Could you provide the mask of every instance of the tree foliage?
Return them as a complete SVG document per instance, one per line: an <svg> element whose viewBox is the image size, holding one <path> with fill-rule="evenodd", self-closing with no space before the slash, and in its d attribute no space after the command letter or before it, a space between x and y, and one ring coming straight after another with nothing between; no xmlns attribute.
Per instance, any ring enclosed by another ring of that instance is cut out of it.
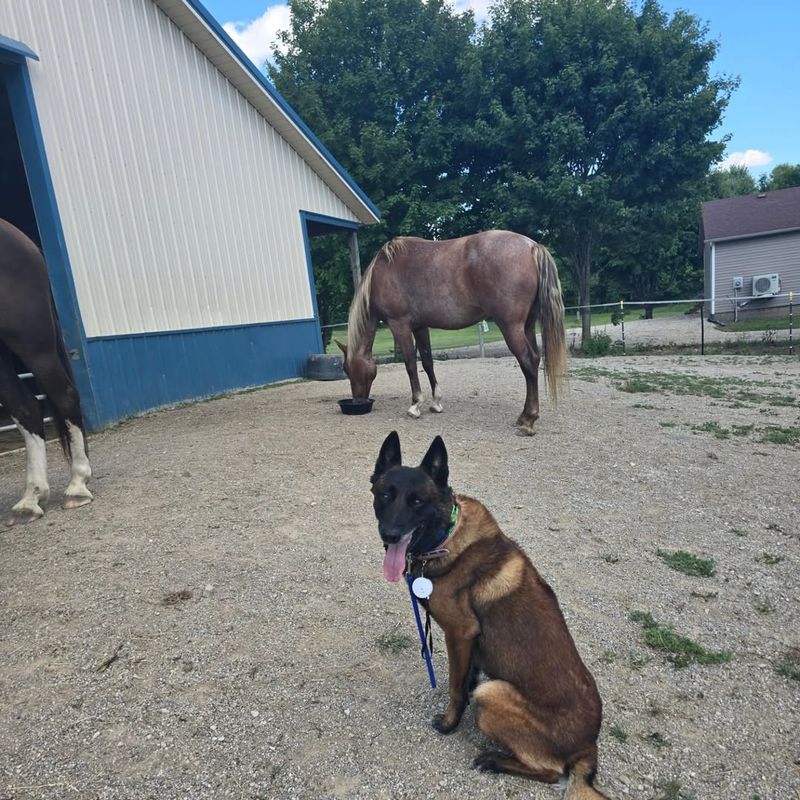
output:
<svg viewBox="0 0 800 800"><path fill-rule="evenodd" d="M654 0L645 0L638 9L626 0L500 0L491 8L489 23L476 32L471 13L458 14L442 0L290 0L291 28L283 34L284 54L276 52L269 77L381 210L384 222L361 235L366 251L372 253L383 240L399 234L444 237L504 226L545 241L571 270L563 280L568 291L574 286L582 304L590 303L590 288L601 275L605 284L648 298L685 280L696 248L696 225L710 167L720 159L724 142L711 138L736 82L709 74L717 46L697 19L682 10L669 17ZM347 281L322 281L328 291L342 291ZM584 335L589 333L590 316L584 316Z"/></svg>
<svg viewBox="0 0 800 800"><path fill-rule="evenodd" d="M800 164L781 163L776 165L772 170L765 183L765 189L769 191L791 187L800 186Z"/></svg>
<svg viewBox="0 0 800 800"><path fill-rule="evenodd" d="M676 247L668 232L677 219L697 218L708 168L722 156L723 142L711 139L735 83L729 79L709 77L716 46L695 18L681 10L669 18L654 0L646 0L638 13L624 0L502 0L493 9L491 25L484 31L480 51L486 82L476 131L484 146L471 167L476 178L470 186L494 222L518 229L537 227L572 269L582 305L589 305L592 270L602 255L613 253L616 273L640 281L642 291L654 291L655 276L645 278L660 250L668 253ZM590 334L590 314L583 317L583 336Z"/></svg>
<svg viewBox="0 0 800 800"><path fill-rule="evenodd" d="M756 182L747 167L743 165L732 165L724 169L713 170L709 173L706 194L706 199L720 199L755 193L757 189Z"/></svg>

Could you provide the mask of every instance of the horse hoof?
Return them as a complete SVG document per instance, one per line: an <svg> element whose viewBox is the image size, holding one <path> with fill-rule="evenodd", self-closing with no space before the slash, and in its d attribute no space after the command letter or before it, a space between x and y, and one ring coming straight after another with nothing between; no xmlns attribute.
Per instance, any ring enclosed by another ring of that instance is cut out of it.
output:
<svg viewBox="0 0 800 800"><path fill-rule="evenodd" d="M90 493L88 496L84 495L71 495L65 496L62 504L62 508L67 510L82 507L89 504L93 501L93 497Z"/></svg>
<svg viewBox="0 0 800 800"><path fill-rule="evenodd" d="M533 436L536 432L532 424L527 425L521 424L517 426L516 432L518 436Z"/></svg>
<svg viewBox="0 0 800 800"><path fill-rule="evenodd" d="M442 413L443 411L443 407L440 403L430 404L430 410L433 412L438 413Z"/></svg>
<svg viewBox="0 0 800 800"><path fill-rule="evenodd" d="M5 520L5 524L8 528L17 525L21 525L36 521L44 515L44 511L38 506L35 508L12 509L11 513Z"/></svg>
<svg viewBox="0 0 800 800"><path fill-rule="evenodd" d="M416 419L420 418L421 414L420 409L412 407L408 409L407 413L411 418Z"/></svg>

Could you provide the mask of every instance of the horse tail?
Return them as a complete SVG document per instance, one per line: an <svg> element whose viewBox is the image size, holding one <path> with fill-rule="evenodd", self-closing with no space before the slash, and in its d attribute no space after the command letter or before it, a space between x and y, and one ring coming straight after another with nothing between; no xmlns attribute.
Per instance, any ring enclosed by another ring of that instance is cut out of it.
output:
<svg viewBox="0 0 800 800"><path fill-rule="evenodd" d="M567 373L565 332L564 327L564 309L561 286L555 261L549 251L541 244L533 243L533 257L539 273L539 288L538 299L541 316L541 324L544 349L545 373L548 391L554 403L557 403L560 386L565 382Z"/></svg>
<svg viewBox="0 0 800 800"><path fill-rule="evenodd" d="M75 404L74 419L69 420L72 424L76 424L84 434L85 426L77 386L72 368L70 359L59 323L54 299L51 292L51 303L57 354L59 361L65 373L71 388L75 393L77 399ZM72 462L71 440L67 424L67 420L56 404L51 402L50 405L52 416L63 452L69 461ZM84 447L88 457L88 442L84 436Z"/></svg>

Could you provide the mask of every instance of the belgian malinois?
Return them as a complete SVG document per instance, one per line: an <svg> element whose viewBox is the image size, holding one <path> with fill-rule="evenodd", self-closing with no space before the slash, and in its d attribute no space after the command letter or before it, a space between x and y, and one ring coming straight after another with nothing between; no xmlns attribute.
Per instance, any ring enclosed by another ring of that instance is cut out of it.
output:
<svg viewBox="0 0 800 800"><path fill-rule="evenodd" d="M568 780L566 800L587 800L607 797L592 786L597 768L597 740L601 722L601 701L594 679L581 660L553 592L518 545L502 533L489 511L479 501L453 493L449 485L448 455L443 440L437 435L418 468L402 466L399 436L393 431L382 445L371 480L380 537L385 548L384 577L394 583L407 574L429 578L433 587L427 602L430 613L444 632L449 664L449 703L444 713L433 718L433 728L444 734L454 731L471 696L478 728L507 748L509 753L488 750L478 755L472 765L480 771L509 773L551 783Z"/></svg>

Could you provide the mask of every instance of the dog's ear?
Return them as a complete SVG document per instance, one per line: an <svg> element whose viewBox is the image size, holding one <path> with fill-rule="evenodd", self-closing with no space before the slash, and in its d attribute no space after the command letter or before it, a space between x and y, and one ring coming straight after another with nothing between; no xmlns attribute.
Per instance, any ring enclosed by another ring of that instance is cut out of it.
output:
<svg viewBox="0 0 800 800"><path fill-rule="evenodd" d="M345 356L346 358L348 350L347 345L344 344L337 339L334 339L335 342Z"/></svg>
<svg viewBox="0 0 800 800"><path fill-rule="evenodd" d="M396 431L392 431L385 440L382 446L376 463L374 472L370 479L373 484L382 474L393 467L401 464L401 454L399 437Z"/></svg>
<svg viewBox="0 0 800 800"><path fill-rule="evenodd" d="M445 445L441 437L437 435L430 446L420 466L422 470L428 474L434 482L440 487L446 489L448 485L449 474L448 457Z"/></svg>

